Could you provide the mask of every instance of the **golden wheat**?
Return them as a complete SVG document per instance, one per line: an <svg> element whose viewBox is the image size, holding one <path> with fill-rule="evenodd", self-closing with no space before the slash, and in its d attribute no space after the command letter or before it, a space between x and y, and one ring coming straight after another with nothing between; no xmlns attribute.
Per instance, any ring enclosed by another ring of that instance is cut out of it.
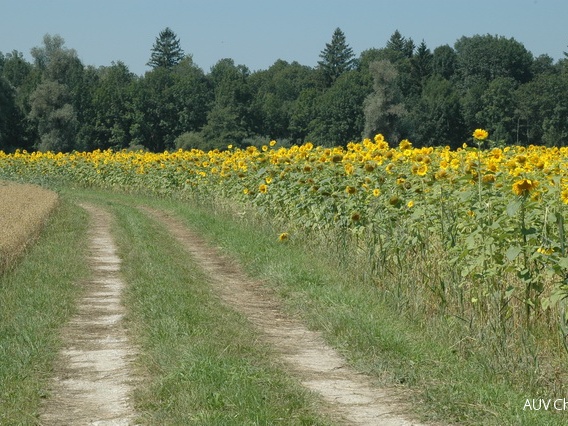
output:
<svg viewBox="0 0 568 426"><path fill-rule="evenodd" d="M0 272L4 271L13 264L18 257L37 237L50 214L58 203L58 195L54 192L35 185L0 181Z"/></svg>

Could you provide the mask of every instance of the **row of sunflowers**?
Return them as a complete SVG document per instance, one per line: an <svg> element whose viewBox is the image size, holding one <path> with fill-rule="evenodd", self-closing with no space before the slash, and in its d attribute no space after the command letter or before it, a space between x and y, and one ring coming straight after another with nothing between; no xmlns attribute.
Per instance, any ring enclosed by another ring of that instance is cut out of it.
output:
<svg viewBox="0 0 568 426"><path fill-rule="evenodd" d="M349 253L356 253L359 264L379 286L386 275L399 276L397 292L422 293L437 310L497 323L509 321L530 323L542 318L566 325L564 298L568 293L565 281L568 265L564 220L568 207L568 149L537 146L494 146L485 130L479 129L473 133L471 142L456 150L445 147L415 148L407 139L392 147L381 135L342 147L329 148L306 143L300 146L281 147L274 141L260 147L232 148L207 152L196 150L155 153L139 151L103 151L62 153L18 151L12 154L0 153L0 176L28 180L52 180L90 186L214 200L224 199L253 209L280 226L279 240L309 237Z"/></svg>

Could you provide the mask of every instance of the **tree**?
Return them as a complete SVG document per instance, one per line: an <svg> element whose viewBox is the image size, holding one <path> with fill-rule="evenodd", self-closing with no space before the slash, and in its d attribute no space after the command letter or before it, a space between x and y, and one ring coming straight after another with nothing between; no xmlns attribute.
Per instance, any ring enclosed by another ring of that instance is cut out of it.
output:
<svg viewBox="0 0 568 426"><path fill-rule="evenodd" d="M133 121L130 131L133 145L141 145L154 152L161 152L174 147L174 140L178 135L175 131L178 119L178 113L175 103L171 98L170 88L173 84L173 73L165 67L157 67L146 73L143 79L138 80L133 86L133 106L132 117Z"/></svg>
<svg viewBox="0 0 568 426"><path fill-rule="evenodd" d="M412 108L410 117L413 123L414 132L412 139L416 146L435 146L446 145L457 148L470 132L464 131L463 120L460 111L459 96L452 83L436 74L425 81L421 97Z"/></svg>
<svg viewBox="0 0 568 426"><path fill-rule="evenodd" d="M364 127L363 102L368 93L367 86L363 83L361 73L355 70L351 70L342 74L336 81L331 88L325 90L317 100L316 117L310 122L308 138L315 143L327 146L345 145L351 141L359 140Z"/></svg>
<svg viewBox="0 0 568 426"><path fill-rule="evenodd" d="M510 77L498 77L489 83L489 85L481 97L482 105L476 116L479 126L489 131L493 140L509 144L516 142L514 139L516 127L515 113L517 109L515 93L519 83Z"/></svg>
<svg viewBox="0 0 568 426"><path fill-rule="evenodd" d="M0 105L2 106L0 109L0 149L5 151L12 145L13 141L12 142L11 128L14 124L13 119L16 108L13 89L10 86L8 81L0 73Z"/></svg>
<svg viewBox="0 0 568 426"><path fill-rule="evenodd" d="M401 119L408 113L403 103L403 95L397 83L398 76L398 72L393 64L389 61L384 60L375 62L370 65L370 71L373 78L373 92L366 97L363 106L365 121L363 135L365 137L372 137L378 133L382 133L389 140L394 141L400 139L402 131Z"/></svg>
<svg viewBox="0 0 568 426"><path fill-rule="evenodd" d="M195 65L191 57L187 55L179 64L174 67L172 71L173 77L172 85L168 90L170 95L169 97L176 106L178 113L177 127L175 130L176 135L187 132L200 131L206 123L207 114L211 107L214 97L213 90L202 69Z"/></svg>
<svg viewBox="0 0 568 426"><path fill-rule="evenodd" d="M422 89L425 80L431 76L432 72L432 60L433 56L431 52L427 47L423 40L415 52L417 53L410 58L410 85L412 94L419 95Z"/></svg>
<svg viewBox="0 0 568 426"><path fill-rule="evenodd" d="M0 138L4 147L0 149L8 150L14 148L33 149L34 132L29 122L25 120L29 107L28 103L30 94L40 82L40 75L38 71L34 70L33 66L24 59L22 53L15 51L6 54L3 58L0 74L0 106L0 115L5 127Z"/></svg>
<svg viewBox="0 0 568 426"><path fill-rule="evenodd" d="M396 53L402 58L412 58L415 47L415 44L411 38L407 39L401 35L401 33L397 30L391 35L389 40L386 44L386 49Z"/></svg>
<svg viewBox="0 0 568 426"><path fill-rule="evenodd" d="M353 50L347 45L344 33L337 27L332 36L331 42L326 44L325 48L320 54L321 61L318 61L318 65L329 87L343 73L352 69L355 63Z"/></svg>
<svg viewBox="0 0 568 426"><path fill-rule="evenodd" d="M168 27L161 31L153 46L150 59L147 64L153 68L162 67L169 69L180 63L184 57L184 53L180 46L180 42L175 33Z"/></svg>
<svg viewBox="0 0 568 426"><path fill-rule="evenodd" d="M521 85L517 91L518 112L517 125L519 142L525 144L544 144L554 146L568 146L568 74L541 74L531 82Z"/></svg>
<svg viewBox="0 0 568 426"><path fill-rule="evenodd" d="M90 150L95 148L104 149L112 147L116 149L127 148L131 142L130 130L133 120L131 109L133 98L132 88L136 77L130 72L125 64L119 61L108 67L103 67L98 70L98 79L93 87L91 125L91 144L83 148Z"/></svg>
<svg viewBox="0 0 568 426"><path fill-rule="evenodd" d="M454 45L457 57L457 69L461 80L465 82L472 77L479 77L487 81L500 77L510 77L521 83L529 82L532 77L531 67L533 62L533 56L521 43L512 38L508 39L501 36L483 35L476 35L471 37L462 37Z"/></svg>
<svg viewBox="0 0 568 426"><path fill-rule="evenodd" d="M29 115L29 119L36 123L38 132L40 139L36 144L37 150L46 151L64 152L72 149L77 128L77 118L73 107L70 103L70 97L66 86L54 81L46 80L37 87L30 97L31 110Z"/></svg>
<svg viewBox="0 0 568 426"><path fill-rule="evenodd" d="M435 48L433 52L432 61L432 70L433 74L437 74L442 77L449 80L453 77L456 71L457 65L456 53L453 48L446 44Z"/></svg>
<svg viewBox="0 0 568 426"><path fill-rule="evenodd" d="M252 94L248 82L250 72L248 68L242 65L236 65L232 59L226 58L217 62L211 69L209 77L214 93L214 101L212 107L207 116L207 123L203 128L203 135L212 148L223 148L230 144L237 146L243 146L243 139L250 135L251 123L250 107L252 99Z"/></svg>
<svg viewBox="0 0 568 426"><path fill-rule="evenodd" d="M77 52L73 49L68 49L64 47L65 41L60 35L55 35L45 34L43 38L43 46L39 46L31 48L31 54L34 59L36 67L43 71L47 69L59 56L64 55L75 57L77 57Z"/></svg>
<svg viewBox="0 0 568 426"><path fill-rule="evenodd" d="M299 143L303 142L308 136L312 121L317 117L318 105L318 100L322 93L322 90L315 88L308 88L303 90L302 90L298 97L294 102L292 106L289 129L291 139Z"/></svg>
<svg viewBox="0 0 568 426"><path fill-rule="evenodd" d="M277 60L268 70L254 72L249 79L250 85L253 92L252 107L252 114L255 116L252 129L256 134L273 139L283 140L291 137L290 124L295 102L299 97L301 92L309 88L316 87L319 83L316 77L318 73L312 68L294 62L290 64L282 60Z"/></svg>
<svg viewBox="0 0 568 426"><path fill-rule="evenodd" d="M82 108L87 102L83 97L87 94L83 86L83 66L75 50L64 47L65 41L60 35L53 36L46 34L43 38L43 46L31 48L31 53L34 59L36 68L40 70L42 81L29 96L30 110L27 117L35 126L39 139L34 143L39 150L68 151L74 148L80 120L83 112Z"/></svg>

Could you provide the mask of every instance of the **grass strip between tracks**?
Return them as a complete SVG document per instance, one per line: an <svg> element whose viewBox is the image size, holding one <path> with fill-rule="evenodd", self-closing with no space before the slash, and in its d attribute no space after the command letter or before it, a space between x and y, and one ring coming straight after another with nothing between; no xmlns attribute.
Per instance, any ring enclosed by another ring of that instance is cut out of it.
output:
<svg viewBox="0 0 568 426"><path fill-rule="evenodd" d="M127 326L142 351L137 368L143 379L135 396L136 406L142 424L251 425L272 424L299 425L330 424L316 414L314 398L297 383L291 380L275 361L268 347L259 341L259 337L244 317L225 306L211 290L206 277L189 256L162 227L137 210L123 205L116 205L114 209L117 219L115 234L123 264L123 275L128 284L125 301L129 311Z"/></svg>

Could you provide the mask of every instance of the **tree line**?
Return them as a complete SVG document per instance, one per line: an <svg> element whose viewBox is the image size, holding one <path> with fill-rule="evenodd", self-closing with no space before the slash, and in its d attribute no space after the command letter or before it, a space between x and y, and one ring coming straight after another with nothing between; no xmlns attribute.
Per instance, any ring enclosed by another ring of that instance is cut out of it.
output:
<svg viewBox="0 0 568 426"><path fill-rule="evenodd" d="M74 49L67 48L62 37L45 34L42 45L31 49L32 62L25 61L22 52L0 53L0 149L10 153L16 149L61 151L128 148L160 151L181 148L222 149L229 145L237 146L256 145L275 138L284 144L311 142L326 146L342 145L381 133L392 143L408 138L417 146L460 145L471 137L472 128L488 129L494 141L505 144L540 144L560 146L568 145L568 56L555 62L548 54L535 57L517 40L501 36L477 35L459 38L453 46L443 45L432 50L422 41L419 45L396 30L383 47L365 50L356 58L341 29L337 28L321 53L316 67L278 60L266 70L254 71L227 58L219 60L206 74L182 49L179 38L170 28L160 31L150 52L149 71L142 76L134 75L122 61L100 67L84 66Z"/></svg>

